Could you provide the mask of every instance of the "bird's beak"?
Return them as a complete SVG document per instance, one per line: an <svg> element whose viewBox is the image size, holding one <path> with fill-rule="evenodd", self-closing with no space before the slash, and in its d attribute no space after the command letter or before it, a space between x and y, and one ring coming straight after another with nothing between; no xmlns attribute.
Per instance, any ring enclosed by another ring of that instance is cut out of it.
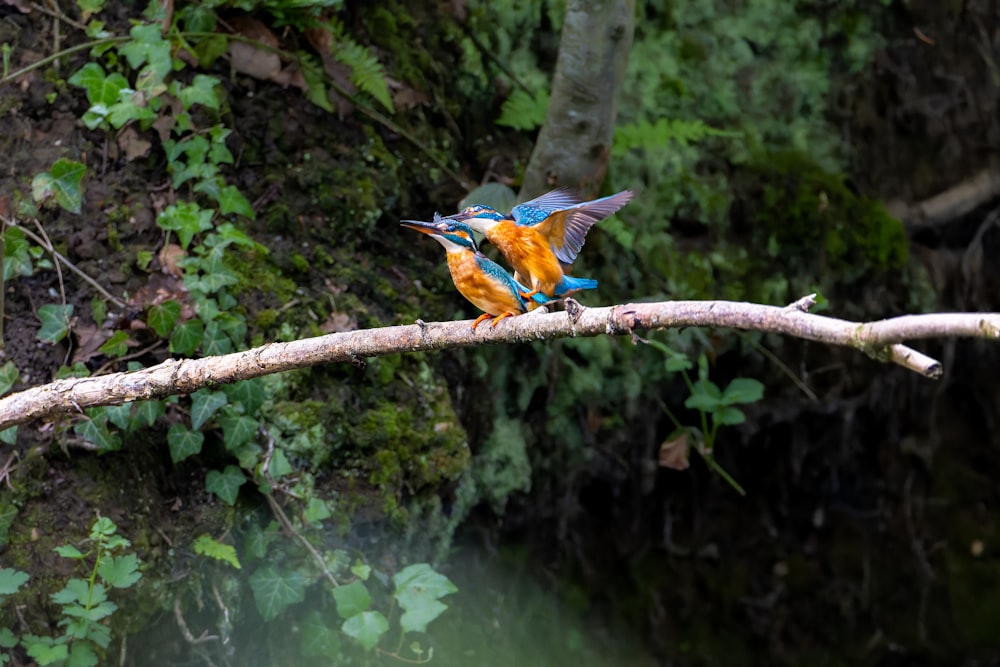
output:
<svg viewBox="0 0 1000 667"><path fill-rule="evenodd" d="M404 220L400 222L402 226L427 234L433 234L439 232L437 225L434 223L424 221L410 220Z"/></svg>

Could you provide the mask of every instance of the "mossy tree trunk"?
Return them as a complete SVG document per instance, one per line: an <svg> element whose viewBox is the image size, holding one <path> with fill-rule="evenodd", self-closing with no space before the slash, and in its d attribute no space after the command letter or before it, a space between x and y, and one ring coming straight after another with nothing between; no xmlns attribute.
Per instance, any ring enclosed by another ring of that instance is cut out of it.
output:
<svg viewBox="0 0 1000 667"><path fill-rule="evenodd" d="M633 38L635 17L635 0L569 0L563 29L548 114L527 167L521 194L522 200L534 197L556 186L576 188L582 195L594 195L603 178L610 152L616 113L616 102L623 83L626 65Z"/></svg>

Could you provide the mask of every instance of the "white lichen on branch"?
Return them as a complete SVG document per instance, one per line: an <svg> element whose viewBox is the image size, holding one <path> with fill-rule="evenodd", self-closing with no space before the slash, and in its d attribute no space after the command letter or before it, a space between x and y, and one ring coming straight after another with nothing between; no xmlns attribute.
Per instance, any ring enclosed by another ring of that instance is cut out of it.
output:
<svg viewBox="0 0 1000 667"><path fill-rule="evenodd" d="M828 344L851 347L933 378L941 376L941 363L901 343L908 340L963 337L1000 339L1000 313L946 313L904 316L873 322L859 323L808 313L809 296L785 307L726 301L669 301L586 308L569 299L566 311L520 316L501 321L495 329L484 325L472 331L469 321L426 323L344 332L284 343L273 343L241 352L199 359L167 360L155 366L136 371L83 378L69 378L24 390L0 399L0 429L59 414L78 412L85 408L191 393L202 388L325 363L335 363L406 352L428 351L474 345L539 341L565 337L589 337L601 335L631 335L637 330L692 327L721 327L781 334Z"/></svg>

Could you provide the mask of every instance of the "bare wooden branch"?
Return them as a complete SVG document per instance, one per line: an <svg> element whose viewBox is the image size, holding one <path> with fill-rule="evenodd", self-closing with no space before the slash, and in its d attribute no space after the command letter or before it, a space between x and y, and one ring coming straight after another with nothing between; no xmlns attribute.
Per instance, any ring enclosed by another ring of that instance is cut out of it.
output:
<svg viewBox="0 0 1000 667"><path fill-rule="evenodd" d="M80 411L84 408L191 393L201 388L324 363L354 361L396 353L426 351L491 343L522 343L560 338L631 334L636 330L692 327L720 327L776 333L829 344L853 347L879 360L898 364L933 379L942 375L941 363L902 344L909 340L948 337L1000 338L1000 313L948 313L904 316L875 322L858 323L805 312L813 300L808 296L787 307L723 301L677 301L628 304L588 309L568 298L566 311L545 314L538 311L501 321L495 329L485 324L473 332L468 321L426 323L338 333L285 343L273 343L242 352L200 359L168 360L150 368L95 377L63 379L0 398L0 430L40 418Z"/></svg>

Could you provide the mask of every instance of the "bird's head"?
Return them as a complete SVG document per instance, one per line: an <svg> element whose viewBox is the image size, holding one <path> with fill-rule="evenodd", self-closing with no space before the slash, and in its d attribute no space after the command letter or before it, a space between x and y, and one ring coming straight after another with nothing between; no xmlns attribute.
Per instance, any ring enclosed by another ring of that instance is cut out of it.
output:
<svg viewBox="0 0 1000 667"><path fill-rule="evenodd" d="M469 225L457 220L453 220L450 216L444 218L435 212L434 222L410 220L401 221L402 226L424 233L434 238L450 252L469 250L475 252L479 250L472 230Z"/></svg>
<svg viewBox="0 0 1000 667"><path fill-rule="evenodd" d="M454 221L466 224L476 231L484 233L495 224L506 217L505 215L496 209L489 206L476 204L467 207L460 212L443 218L443 220Z"/></svg>

